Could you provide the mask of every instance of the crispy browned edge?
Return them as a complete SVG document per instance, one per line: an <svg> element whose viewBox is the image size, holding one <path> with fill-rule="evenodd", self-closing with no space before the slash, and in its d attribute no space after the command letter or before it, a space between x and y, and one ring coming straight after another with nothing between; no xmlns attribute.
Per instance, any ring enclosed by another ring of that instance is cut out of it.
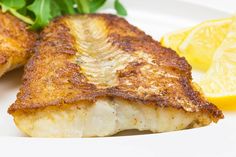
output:
<svg viewBox="0 0 236 157"><path fill-rule="evenodd" d="M109 25L114 25L117 27L109 36L113 44L126 51L145 50L145 52L153 53L155 55L156 51L158 54L160 64L164 63L174 70L183 74L184 76L181 80L181 84L183 85L185 93L190 99L197 107L201 111L208 113L213 119L215 121L224 117L223 114L214 104L207 102L203 95L194 88L191 82L192 81L191 72L191 67L183 57L179 57L176 52L168 48L165 48L160 45L160 43L154 40L136 27L131 25L125 20L116 16L108 14L90 14L89 17L103 17ZM32 76L32 72L34 65L35 60L39 58L39 53L37 48L36 54L31 58L26 67L25 70L23 85L20 90L17 96L17 101L7 110L12 115L15 111L20 110L27 111L46 107L67 104L72 104L81 101L85 100L94 101L99 97L110 96L114 96L123 98L127 100L140 102L146 104L154 104L160 107L173 107L177 109L183 109L182 105L168 104L168 100L164 100L157 96L149 99L145 99L142 97L135 97L131 94L126 92L121 91L115 87L109 88L105 90L97 90L97 92L87 93L82 96L78 94L71 99L63 100L58 100L45 104L36 103L28 105L26 100L26 102L21 102L27 95L26 91L28 92L32 89L29 89L28 84L31 80L35 80ZM40 35L41 42L38 43L38 48L43 43L41 46L54 46L55 43L51 42L44 43L47 41L47 33L54 34L50 41L52 41L60 39L57 44L58 44L56 49L57 53L63 53L67 55L75 55L76 51L73 46L74 38L69 35L69 30L64 23L63 20L67 18L72 18L68 16L56 18ZM132 31L130 36L123 37L118 34L120 33L131 33L126 31L125 27ZM90 90L95 90L96 88L93 84L86 84ZM75 65L70 65L73 70L71 73L77 72ZM136 39L132 38L132 33L135 34ZM74 79L75 83L80 83L80 81ZM119 29L123 29L123 32L120 32ZM121 24L116 25L117 21ZM134 67L140 65L131 65ZM116 33L116 29L117 29L119 33ZM82 15L76 15L77 17ZM192 112L197 112L193 110Z"/></svg>
<svg viewBox="0 0 236 157"><path fill-rule="evenodd" d="M3 35L15 40L19 43L21 43L21 45L24 49L24 52L20 52L18 55L15 51L11 53L12 57L14 55L18 57L22 57L22 64L26 63L26 62L32 55L34 51L34 45L37 39L38 35L37 33L28 29L29 26L25 23L12 15L9 13L8 12L4 13L0 11L0 14L1 18L6 18L10 21L9 25L5 26L5 24L3 24L5 27L0 28L1 30L0 32L4 34ZM5 63L8 62L9 54L6 56L7 55L3 52L0 52L0 66ZM0 23L2 22L1 20Z"/></svg>

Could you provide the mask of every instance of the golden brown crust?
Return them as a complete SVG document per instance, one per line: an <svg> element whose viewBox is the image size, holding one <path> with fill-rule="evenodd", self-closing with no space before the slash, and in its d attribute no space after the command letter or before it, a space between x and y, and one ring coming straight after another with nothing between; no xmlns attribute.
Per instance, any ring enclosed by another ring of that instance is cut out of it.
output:
<svg viewBox="0 0 236 157"><path fill-rule="evenodd" d="M36 40L36 33L32 32L27 29L28 25L8 13L4 13L0 12L0 76L6 72L22 65L24 65L29 58L32 54L33 50L33 46Z"/></svg>
<svg viewBox="0 0 236 157"><path fill-rule="evenodd" d="M188 112L208 112L214 121L224 117L222 112L214 105L206 101L198 91L193 88L191 74L191 68L184 58L179 57L175 52L170 49L162 47L159 42L155 41L149 36L135 27L131 25L125 20L116 16L107 14L92 14L90 15L79 15L71 17L62 17L57 19L48 26L41 34L41 41L38 45L36 54L31 59L25 68L25 72L23 80L23 85L18 94L16 102L9 108L9 113L13 113L17 110L27 110L41 108L49 106L68 104L73 104L81 100L95 101L99 97L120 97L129 100L141 102L147 104L153 104L164 107L172 107L184 110ZM134 60L129 62L125 68L116 71L116 75L118 79L118 85L102 88L95 84L91 83L81 69L80 65L75 62L77 52L75 35L71 33L71 29L67 22L75 19L80 21L80 18L85 18L101 20L106 26L108 42L122 50L122 52L133 55L143 52L151 56L151 64L144 58Z"/></svg>

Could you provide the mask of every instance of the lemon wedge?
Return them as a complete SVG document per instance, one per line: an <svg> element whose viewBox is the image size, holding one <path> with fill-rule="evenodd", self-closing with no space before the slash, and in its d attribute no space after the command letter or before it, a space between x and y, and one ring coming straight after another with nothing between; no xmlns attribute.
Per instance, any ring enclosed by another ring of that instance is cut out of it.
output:
<svg viewBox="0 0 236 157"><path fill-rule="evenodd" d="M163 36L160 41L162 45L163 46L168 48L172 48L171 49L176 51L180 56L181 54L181 53L178 48L179 48L179 46L185 38L190 32L192 28L185 28L187 29L183 29L173 32L169 33Z"/></svg>
<svg viewBox="0 0 236 157"><path fill-rule="evenodd" d="M226 18L228 19L223 19L207 21L200 24L194 27L191 31L185 38L179 46L178 50L179 50L181 55L183 55L192 66L193 68L204 71L208 70L212 62L213 55L216 50L220 45L224 39L229 29L232 22L232 18Z"/></svg>
<svg viewBox="0 0 236 157"><path fill-rule="evenodd" d="M236 110L236 18L234 18L234 20L225 38L215 53L212 64L204 77L200 82L199 84L208 100L216 105L223 110Z"/></svg>

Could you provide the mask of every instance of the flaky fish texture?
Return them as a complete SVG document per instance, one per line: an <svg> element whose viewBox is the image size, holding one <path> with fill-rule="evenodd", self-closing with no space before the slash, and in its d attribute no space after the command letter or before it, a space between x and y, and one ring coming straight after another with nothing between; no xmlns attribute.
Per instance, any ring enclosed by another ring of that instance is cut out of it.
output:
<svg viewBox="0 0 236 157"><path fill-rule="evenodd" d="M179 57L176 53L170 49L162 47L159 42L155 41L149 36L123 19L114 15L104 14L91 14L89 15L81 15L61 17L55 20L41 33L40 42L37 46L36 52L26 66L23 80L23 84L17 96L17 100L9 109L9 113L13 115L16 124L26 135L37 137L86 137L107 136L112 135L124 130L136 129L139 130L149 130L153 132L164 132L204 126L223 118L222 112L214 105L206 101L203 95L197 91L197 87L192 83L191 68L184 58Z"/></svg>
<svg viewBox="0 0 236 157"><path fill-rule="evenodd" d="M36 33L32 32L27 29L27 24L26 24L8 13L2 13L0 10L0 77L5 73L11 70L21 66L24 65L32 54L33 50L33 47L36 40Z"/></svg>

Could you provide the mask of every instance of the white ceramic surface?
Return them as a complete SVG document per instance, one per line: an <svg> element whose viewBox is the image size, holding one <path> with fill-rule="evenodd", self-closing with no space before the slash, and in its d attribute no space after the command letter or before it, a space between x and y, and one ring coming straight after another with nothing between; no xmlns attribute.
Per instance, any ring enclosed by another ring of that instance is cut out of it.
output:
<svg viewBox="0 0 236 157"><path fill-rule="evenodd" d="M131 136L121 136L101 138L71 139L46 139L22 137L22 135L15 126L12 117L7 114L7 109L14 101L19 87L21 83L22 69L18 69L9 73L0 79L0 157L11 156L58 156L108 156L112 157L131 156L163 156L200 157L206 156L211 157L236 157L236 113L225 113L225 119L216 124L201 128L181 131L157 134L151 134ZM211 19L229 16L227 12L220 11L220 9L212 8L208 6L193 4L189 2L185 2L172 0L122 0L128 10L129 14L127 18L131 23L137 26L158 40L163 34L180 28L191 26L207 19ZM101 12L115 12L105 6ZM194 79L198 80L200 75L194 72Z"/></svg>

